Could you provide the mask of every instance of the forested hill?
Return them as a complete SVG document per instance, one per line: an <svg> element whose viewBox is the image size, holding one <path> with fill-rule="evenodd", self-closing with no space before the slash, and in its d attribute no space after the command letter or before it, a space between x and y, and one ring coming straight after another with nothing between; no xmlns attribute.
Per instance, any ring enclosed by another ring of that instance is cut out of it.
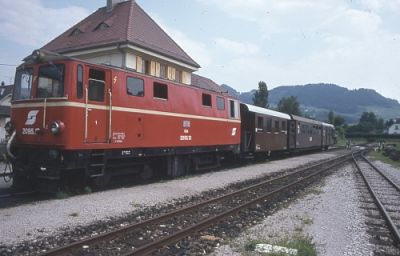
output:
<svg viewBox="0 0 400 256"><path fill-rule="evenodd" d="M310 117L321 119L326 118L326 113L331 110L338 114L342 115L348 123L357 122L363 111L371 111L385 119L398 117L400 110L400 105L398 101L384 97L375 91L370 89L362 89L352 90L332 84L309 84L305 85L285 86L277 87L269 91L268 103L273 107L276 106L280 99L284 97L296 96L304 114ZM239 93L227 85L223 85L230 93L240 98L241 101L252 104L254 90L243 93Z"/></svg>

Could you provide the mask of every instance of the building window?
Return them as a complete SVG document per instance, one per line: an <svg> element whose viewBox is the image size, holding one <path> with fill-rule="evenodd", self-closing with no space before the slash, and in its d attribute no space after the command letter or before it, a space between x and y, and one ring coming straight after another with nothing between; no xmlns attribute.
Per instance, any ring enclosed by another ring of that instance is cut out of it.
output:
<svg viewBox="0 0 400 256"><path fill-rule="evenodd" d="M221 97L217 96L217 109L220 110L225 110L225 101L223 97Z"/></svg>
<svg viewBox="0 0 400 256"><path fill-rule="evenodd" d="M207 106L211 107L212 105L211 99L211 95L209 94L207 94L203 93L202 96L202 102L203 106Z"/></svg>
<svg viewBox="0 0 400 256"><path fill-rule="evenodd" d="M144 95L144 81L141 79L136 78L132 77L127 77L127 94L129 95L143 97Z"/></svg>
<svg viewBox="0 0 400 256"><path fill-rule="evenodd" d="M70 34L70 36L77 36L83 33L79 28L75 28Z"/></svg>
<svg viewBox="0 0 400 256"><path fill-rule="evenodd" d="M78 65L77 68L77 98L80 99L83 97L83 69L82 65Z"/></svg>
<svg viewBox="0 0 400 256"><path fill-rule="evenodd" d="M153 94L154 98L167 99L168 99L168 86L165 84L163 84L155 82L153 85Z"/></svg>
<svg viewBox="0 0 400 256"><path fill-rule="evenodd" d="M94 30L94 31L99 30L105 29L111 27L109 25L103 22L99 24Z"/></svg>

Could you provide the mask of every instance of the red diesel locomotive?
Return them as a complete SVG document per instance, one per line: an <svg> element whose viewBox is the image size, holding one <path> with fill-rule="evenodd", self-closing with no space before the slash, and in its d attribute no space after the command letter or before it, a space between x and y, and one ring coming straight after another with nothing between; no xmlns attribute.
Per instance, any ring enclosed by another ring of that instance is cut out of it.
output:
<svg viewBox="0 0 400 256"><path fill-rule="evenodd" d="M227 94L207 85L208 79L193 75L193 84L190 86L114 67L93 64L63 56L36 51L17 68L11 110L11 124L6 127L11 136L7 145L8 152L12 159L14 175L14 185L32 183L42 180L58 180L73 178L84 180L92 180L96 185L106 184L111 175L115 175L136 172L144 178L150 177L156 172L164 172L170 176L182 175L190 169L200 169L219 165L220 158L239 153L240 147L240 123L239 102Z"/></svg>

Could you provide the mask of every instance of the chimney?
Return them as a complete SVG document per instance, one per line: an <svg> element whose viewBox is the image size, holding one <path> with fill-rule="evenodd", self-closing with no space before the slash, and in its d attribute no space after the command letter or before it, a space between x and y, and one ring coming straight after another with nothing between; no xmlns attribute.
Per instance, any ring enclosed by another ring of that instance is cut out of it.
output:
<svg viewBox="0 0 400 256"><path fill-rule="evenodd" d="M107 0L107 4L106 8L107 12L111 12L112 11L114 6L119 3L126 1L127 0Z"/></svg>

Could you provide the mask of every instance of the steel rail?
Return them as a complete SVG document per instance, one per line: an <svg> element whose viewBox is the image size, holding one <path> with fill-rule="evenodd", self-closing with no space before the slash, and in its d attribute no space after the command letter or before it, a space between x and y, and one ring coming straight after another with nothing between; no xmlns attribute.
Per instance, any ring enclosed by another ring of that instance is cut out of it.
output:
<svg viewBox="0 0 400 256"><path fill-rule="evenodd" d="M234 208L226 211L217 215L213 217L208 218L192 226L185 229L179 231L169 236L152 242L136 249L123 255L124 256L129 256L134 255L136 256L147 255L159 249L163 246L165 246L182 239L190 235L195 233L223 220L224 219L239 212L244 209L250 208L251 206L263 201L283 191L309 180L314 177L343 163L349 160L345 158L339 162L315 172L301 179L283 186L279 188L265 194L259 197Z"/></svg>
<svg viewBox="0 0 400 256"><path fill-rule="evenodd" d="M144 227L157 223L177 215L192 211L209 204L224 200L239 194L265 185L266 184L275 182L314 168L316 168L329 163L337 161L342 159L342 162L349 160L345 158L351 158L351 154L346 154L318 163L317 163L307 167L303 167L296 171L285 175L255 184L246 188L241 189L218 197L203 201L197 204L186 207L169 212L151 219L146 220L136 223L120 228L114 230L106 233L101 234L91 237L83 239L67 245L52 249L39 255L44 256L49 256L65 254L71 251L77 250L81 249L82 245L89 245L99 243L103 241L110 240L114 238Z"/></svg>
<svg viewBox="0 0 400 256"><path fill-rule="evenodd" d="M400 186L398 185L391 179L386 175L377 167L363 155L360 156L371 166L386 180L398 191L400 192Z"/></svg>
<svg viewBox="0 0 400 256"><path fill-rule="evenodd" d="M365 183L374 200L376 204L380 210L394 238L397 243L398 248L399 247L400 241L400 233L396 225L388 213L383 204L380 200L363 172L360 167L354 156L353 155L353 160ZM383 173L379 172L378 173L382 175L382 174ZM367 163L369 163L368 160Z"/></svg>

